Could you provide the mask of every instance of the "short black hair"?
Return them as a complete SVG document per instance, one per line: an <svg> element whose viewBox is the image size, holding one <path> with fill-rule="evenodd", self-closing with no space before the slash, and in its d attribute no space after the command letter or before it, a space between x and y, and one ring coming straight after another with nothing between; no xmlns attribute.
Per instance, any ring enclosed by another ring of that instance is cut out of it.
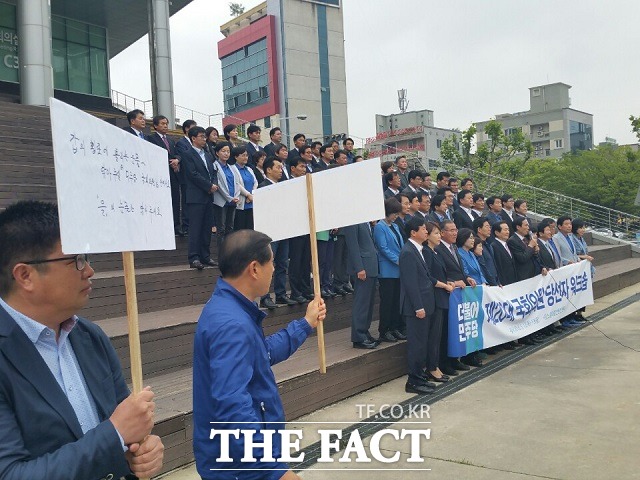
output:
<svg viewBox="0 0 640 480"><path fill-rule="evenodd" d="M165 116L161 115L157 115L153 117L152 122L154 126L154 127L159 125L160 121L165 120L169 121L167 120L169 119Z"/></svg>
<svg viewBox="0 0 640 480"><path fill-rule="evenodd" d="M322 143L318 141L313 141L311 144L311 146L312 150L316 148L316 146L320 146L321 148L322 144Z"/></svg>
<svg viewBox="0 0 640 480"><path fill-rule="evenodd" d="M276 132L280 131L281 133L281 128L279 127L275 127L271 129L269 134L271 138L272 137L274 136Z"/></svg>
<svg viewBox="0 0 640 480"><path fill-rule="evenodd" d="M400 160L404 158L405 160L406 158L406 156L405 155L401 155L397 157L396 156L395 162L396 166Z"/></svg>
<svg viewBox="0 0 640 480"><path fill-rule="evenodd" d="M490 207L494 204L496 200L501 200L501 198L497 196L491 196L486 200L486 204L489 208Z"/></svg>
<svg viewBox="0 0 640 480"><path fill-rule="evenodd" d="M525 222L529 223L528 219L525 217L520 216L516 216L513 220L513 225L514 231L517 227L521 227L524 222L527 221Z"/></svg>
<svg viewBox="0 0 640 480"><path fill-rule="evenodd" d="M343 146L346 146L347 142L350 141L353 143L351 144L355 144L354 140L351 138L349 137L343 140Z"/></svg>
<svg viewBox="0 0 640 480"><path fill-rule="evenodd" d="M503 204L509 200L509 199L513 199L513 196L509 194L506 194L502 195L501 199L503 203Z"/></svg>
<svg viewBox="0 0 640 480"><path fill-rule="evenodd" d="M301 163L305 165L306 167L306 163L304 159L300 156L295 156L288 162L290 168L296 167Z"/></svg>
<svg viewBox="0 0 640 480"><path fill-rule="evenodd" d="M562 226L564 222L568 220L572 222L572 218L568 216L564 215L562 216L560 216L557 221L557 225L558 227Z"/></svg>
<svg viewBox="0 0 640 480"><path fill-rule="evenodd" d="M43 259L53 251L60 239L59 215L57 206L52 203L37 201L21 201L9 206L6 210L0 213L0 296L4 296L12 291L14 282L13 269L17 263L38 259ZM43 266L38 268L47 268Z"/></svg>
<svg viewBox="0 0 640 480"><path fill-rule="evenodd" d="M481 216L476 218L475 218L472 225L473 231L477 233L478 230L483 227L484 224L488 221L487 217Z"/></svg>
<svg viewBox="0 0 640 480"><path fill-rule="evenodd" d="M543 232L546 227L550 227L551 223L547 220L551 220L550 219L546 219L539 222L536 228L536 232L539 234Z"/></svg>
<svg viewBox="0 0 640 480"><path fill-rule="evenodd" d="M334 159L337 160L343 153L346 157L347 156L347 152L344 150L340 149L335 152L334 153Z"/></svg>
<svg viewBox="0 0 640 480"><path fill-rule="evenodd" d="M460 181L460 186L463 187L469 182L473 183L473 179L469 177L466 177Z"/></svg>
<svg viewBox="0 0 640 480"><path fill-rule="evenodd" d="M471 194L473 193L469 190L463 189L464 190L460 190L457 195L458 202L464 198L467 194Z"/></svg>
<svg viewBox="0 0 640 480"><path fill-rule="evenodd" d="M384 204L385 212L385 216L388 216L392 214L399 213L402 211L402 207L399 201L395 197L392 197L385 199Z"/></svg>
<svg viewBox="0 0 640 480"><path fill-rule="evenodd" d="M184 134L187 134L190 129L194 126L198 124L197 123L195 120L189 119L187 120L185 120L182 125L182 129Z"/></svg>
<svg viewBox="0 0 640 480"><path fill-rule="evenodd" d="M300 155L303 155L307 150L311 150L311 146L306 144L302 146L299 151Z"/></svg>
<svg viewBox="0 0 640 480"><path fill-rule="evenodd" d="M388 172L388 170L393 167L394 163L390 161L386 161L381 164L381 169L383 174L389 173Z"/></svg>
<svg viewBox="0 0 640 480"><path fill-rule="evenodd" d="M405 224L405 233L408 239L411 237L411 231L415 232L419 230L421 226L425 225L425 222L421 215L417 215L410 218Z"/></svg>
<svg viewBox="0 0 640 480"><path fill-rule="evenodd" d="M301 138L305 139L306 141L306 136L304 134L300 133L296 134L295 134L293 138L294 143Z"/></svg>
<svg viewBox="0 0 640 480"><path fill-rule="evenodd" d="M217 142L215 148L214 146L214 150L217 154L222 148L227 147L229 148L230 152L233 150L233 145L229 142L224 141L220 142ZM200 127L194 127L197 128L202 128ZM191 134L191 129L190 132Z"/></svg>
<svg viewBox="0 0 640 480"><path fill-rule="evenodd" d="M423 178L423 174L422 171L415 169L413 170L411 170L408 175L408 180L410 181L416 178L417 177Z"/></svg>
<svg viewBox="0 0 640 480"><path fill-rule="evenodd" d="M216 132L216 136L219 137L219 131L214 127L210 126L205 129L205 133L207 141L209 140L209 137L214 130Z"/></svg>
<svg viewBox="0 0 640 480"><path fill-rule="evenodd" d="M188 131L188 135L189 139L191 139L196 137L201 133L206 135L206 132L204 128L200 126L193 126L195 127L191 127Z"/></svg>
<svg viewBox="0 0 640 480"><path fill-rule="evenodd" d="M430 199L430 195L426 192L422 191L419 191L415 193L415 196L421 204L424 198L425 197L426 197Z"/></svg>
<svg viewBox="0 0 640 480"><path fill-rule="evenodd" d="M461 248L468 239L473 236L473 232L471 229L465 228L460 228L457 235L456 240L456 244L458 248Z"/></svg>
<svg viewBox="0 0 640 480"><path fill-rule="evenodd" d="M275 157L269 157L264 161L263 166L263 170L266 176L266 174L268 169L272 169L276 161L282 163L281 160Z"/></svg>
<svg viewBox="0 0 640 480"><path fill-rule="evenodd" d="M450 186L453 183L459 183L457 178L453 177L450 177L447 184Z"/></svg>
<svg viewBox="0 0 640 480"><path fill-rule="evenodd" d="M497 222L492 225L492 234L495 236L496 233L501 231L502 229L502 225L506 225L508 228L508 224L504 221L499 221L501 222Z"/></svg>
<svg viewBox="0 0 640 480"><path fill-rule="evenodd" d="M435 211L435 208L440 206L443 202L445 202L446 198L444 194L437 194L431 198L431 207L430 207L432 211Z"/></svg>
<svg viewBox="0 0 640 480"><path fill-rule="evenodd" d="M474 203L481 199L484 200L485 198L483 194L479 193L474 193L472 198Z"/></svg>
<svg viewBox="0 0 640 480"><path fill-rule="evenodd" d="M394 171L393 171L385 174L385 181L387 186L389 186L389 185L393 179L394 176L398 176L398 173Z"/></svg>
<svg viewBox="0 0 640 480"><path fill-rule="evenodd" d="M240 277L246 268L251 262L256 261L261 265L264 265L272 260L272 254L270 246L271 238L264 233L252 230L247 229L234 232L226 236L221 246L219 257L220 258L219 267L222 278L233 279Z"/></svg>
<svg viewBox="0 0 640 480"><path fill-rule="evenodd" d="M256 132L261 132L261 128L258 126L254 124L252 124L246 129L247 135L249 135Z"/></svg>
<svg viewBox="0 0 640 480"><path fill-rule="evenodd" d="M230 136L229 133L235 129L237 129L237 125L233 124L227 124L223 129L223 133L226 140L230 140Z"/></svg>
<svg viewBox="0 0 640 480"><path fill-rule="evenodd" d="M237 159L236 158L240 155L241 155L247 151L245 146L236 146L231 149L231 158Z"/></svg>
<svg viewBox="0 0 640 480"><path fill-rule="evenodd" d="M441 171L440 173L439 171L436 178L438 182L439 181L443 180L445 178L450 178L451 176L451 174L449 172L445 171Z"/></svg>
<svg viewBox="0 0 640 480"><path fill-rule="evenodd" d="M439 188L436 193L439 195L441 195L445 196L446 192L453 192L452 188L448 186L444 186L446 187Z"/></svg>
<svg viewBox="0 0 640 480"><path fill-rule="evenodd" d="M265 157L266 157L266 152L263 150L257 150L253 155L251 159L251 160L255 166L258 162L260 158Z"/></svg>
<svg viewBox="0 0 640 480"><path fill-rule="evenodd" d="M320 154L323 155L328 149L332 149L331 144L325 144L320 147Z"/></svg>
<svg viewBox="0 0 640 480"><path fill-rule="evenodd" d="M144 116L144 112L142 110L138 109L135 109L130 111L126 114L128 122L130 125L132 121L135 120L138 115L141 114Z"/></svg>
<svg viewBox="0 0 640 480"><path fill-rule="evenodd" d="M514 208L517 209L524 203L527 203L527 201L523 199L519 199L514 202Z"/></svg>

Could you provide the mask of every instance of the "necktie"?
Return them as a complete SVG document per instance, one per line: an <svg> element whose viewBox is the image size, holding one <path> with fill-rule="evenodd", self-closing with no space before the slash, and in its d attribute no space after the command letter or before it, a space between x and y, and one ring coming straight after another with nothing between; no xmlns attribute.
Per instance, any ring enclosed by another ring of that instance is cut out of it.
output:
<svg viewBox="0 0 640 480"><path fill-rule="evenodd" d="M506 243L504 245L505 250L506 250L510 257L512 257L512 255Z"/></svg>
<svg viewBox="0 0 640 480"><path fill-rule="evenodd" d="M452 254L456 263L459 265L460 265L456 252L453 245L450 245L449 247L450 251Z"/></svg>
<svg viewBox="0 0 640 480"><path fill-rule="evenodd" d="M167 150L170 150L169 144L167 139L165 135L162 135L162 139L165 145Z"/></svg>
<svg viewBox="0 0 640 480"><path fill-rule="evenodd" d="M144 139L144 134L141 132L139 132L138 136L142 139Z"/></svg>

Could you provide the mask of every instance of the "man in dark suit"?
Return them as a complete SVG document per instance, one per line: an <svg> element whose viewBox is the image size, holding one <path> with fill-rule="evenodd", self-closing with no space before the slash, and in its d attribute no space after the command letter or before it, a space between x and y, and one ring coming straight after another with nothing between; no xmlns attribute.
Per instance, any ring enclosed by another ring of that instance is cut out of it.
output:
<svg viewBox="0 0 640 480"><path fill-rule="evenodd" d="M181 209L182 213L181 230L186 233L189 227L188 210L186 200L186 171L183 164L178 174L178 177L180 185L181 195ZM175 154L180 158L185 153L192 149L192 145L187 132L193 127L197 125L194 120L185 120L182 125L182 129L184 136L177 141L175 145Z"/></svg>
<svg viewBox="0 0 640 480"><path fill-rule="evenodd" d="M379 342L370 335L369 330L372 320L375 297L376 280L378 275L378 259L373 237L373 227L371 223L367 222L343 228L348 255L348 273L356 277L354 287L354 297L352 311L352 319L351 338L354 348L371 349L378 347Z"/></svg>
<svg viewBox="0 0 640 480"><path fill-rule="evenodd" d="M205 128L195 126L191 128L188 133L192 148L182 154L181 160L185 170L186 186L186 199L190 223L188 235L189 236L188 259L190 267L201 270L206 266L217 266L216 262L211 258L210 253L211 230L213 225L213 193L218 189L216 172L213 163L213 159L204 149L206 142Z"/></svg>
<svg viewBox="0 0 640 480"><path fill-rule="evenodd" d="M463 288L468 285L475 287L476 283L473 278L467 276L464 272L462 261L457 250L456 243L458 229L452 220L444 220L441 225L441 241L435 251L439 254L441 259L444 261L448 282L453 282L456 288ZM469 370L469 366L474 366L478 367L482 366L482 362L475 353L462 358L462 363L458 358L447 357L448 345L447 339L448 335L448 329L443 327L440 350L441 354L440 365L449 366L457 370Z"/></svg>
<svg viewBox="0 0 640 480"><path fill-rule="evenodd" d="M314 171L321 171L325 170L329 168L333 161L333 150L330 144L326 144L321 146L319 151L320 153L320 158L318 162L314 166Z"/></svg>
<svg viewBox="0 0 640 480"><path fill-rule="evenodd" d="M488 209L487 218L491 225L504 221L502 215L502 201L500 197L494 196L490 196L486 201L486 205Z"/></svg>
<svg viewBox="0 0 640 480"><path fill-rule="evenodd" d="M453 212L453 220L458 228L464 228L473 229L473 221L478 215L472 210L473 204L473 195L471 191L467 190L461 190L458 194L458 201L459 207Z"/></svg>
<svg viewBox="0 0 640 480"><path fill-rule="evenodd" d="M385 174L385 179L387 187L384 191L384 197L385 199L397 196L401 191L401 178L397 171L393 171Z"/></svg>
<svg viewBox="0 0 640 480"><path fill-rule="evenodd" d="M539 248L536 238L531 236L529 224L527 219L523 217L516 217L513 222L515 233L508 239L507 243L515 261L518 281L524 280L535 276L541 273L546 274L546 270L541 272L542 269L537 259Z"/></svg>
<svg viewBox="0 0 640 480"><path fill-rule="evenodd" d="M129 123L129 126L124 128L124 130L144 140L145 138L144 130L146 123L144 112L138 109L135 109L127 113L127 119Z"/></svg>
<svg viewBox="0 0 640 480"><path fill-rule="evenodd" d="M130 395L115 351L106 335L96 324L75 315L88 301L93 271L86 255L64 255L61 248L58 210L54 204L29 201L12 205L0 214L0 422L3 439L0 445L0 470L3 478L22 479L61 478L75 480L136 475L148 478L158 473L162 466L163 448L160 438L150 434L153 424L153 392L147 389L136 395Z"/></svg>
<svg viewBox="0 0 640 480"><path fill-rule="evenodd" d="M561 260L558 251L551 245L552 237L552 228L549 223L543 220L538 224L537 229L538 244L539 248L538 257L541 265L549 270L559 268L562 266Z"/></svg>
<svg viewBox="0 0 640 480"><path fill-rule="evenodd" d="M304 134L298 132L293 138L294 143L294 147L289 150L287 159L287 163L290 165L293 159L300 156L300 149L304 146L306 142L306 138Z"/></svg>
<svg viewBox="0 0 640 480"><path fill-rule="evenodd" d="M399 257L400 279L400 308L406 323L407 337L408 379L404 389L408 393L415 393L428 394L435 392L435 385L428 382L424 371L427 357L427 347L430 341L429 335L433 320L429 318L435 313L435 300L434 285L438 283L429 270L423 255L423 245L426 241L428 236L424 221L420 218L411 218L405 226L408 241L404 244Z"/></svg>
<svg viewBox="0 0 640 480"><path fill-rule="evenodd" d="M263 148L267 154L267 157L276 157L276 147L281 144L282 140L282 132L279 127L275 127L270 130L270 138L271 142Z"/></svg>
<svg viewBox="0 0 640 480"><path fill-rule="evenodd" d="M259 126L252 124L247 129L247 135L250 141L246 144L246 148L248 155L249 159L249 163L253 165L254 154L260 151L264 151L264 148L259 145L261 134L261 129Z"/></svg>
<svg viewBox="0 0 640 480"><path fill-rule="evenodd" d="M508 285L518 281L515 261L512 253L507 243L510 236L508 224L503 221L492 224L492 233L495 238L493 245L494 258L496 265L500 285Z"/></svg>
<svg viewBox="0 0 640 480"><path fill-rule="evenodd" d="M509 227L510 235L514 235L513 216L514 212L513 208L514 204L514 197L508 194L504 194L501 199L502 203L502 209L500 213L502 220L506 222Z"/></svg>
<svg viewBox="0 0 640 480"><path fill-rule="evenodd" d="M420 191L420 187L423 181L422 172L414 169L409 172L408 177L408 186L401 192L406 193L411 193L416 194Z"/></svg>
<svg viewBox="0 0 640 480"><path fill-rule="evenodd" d="M180 227L180 184L178 176L180 169L180 160L175 153L175 142L166 135L168 131L168 118L160 115L153 118L153 122L155 133L147 137L148 141L167 151L170 180L174 227L175 235L184 236L185 234Z"/></svg>

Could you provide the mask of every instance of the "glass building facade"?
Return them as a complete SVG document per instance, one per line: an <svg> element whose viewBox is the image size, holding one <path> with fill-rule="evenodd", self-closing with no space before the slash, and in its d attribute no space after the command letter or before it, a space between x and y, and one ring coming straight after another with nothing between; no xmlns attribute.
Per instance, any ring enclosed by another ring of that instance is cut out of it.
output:
<svg viewBox="0 0 640 480"><path fill-rule="evenodd" d="M267 56L267 46L266 37L226 56L221 58L224 102L225 113L229 115L268 103L270 94L269 87Z"/></svg>
<svg viewBox="0 0 640 480"><path fill-rule="evenodd" d="M106 97L110 97L108 71L107 37L105 28L57 16L52 15L52 37L54 85L55 89ZM18 55L18 38L16 28L16 6L0 2L0 50L3 60L0 64L0 81L19 82Z"/></svg>
<svg viewBox="0 0 640 480"><path fill-rule="evenodd" d="M592 127L591 125L575 121L570 121L570 148L572 152L576 152L578 150L590 150L593 146Z"/></svg>

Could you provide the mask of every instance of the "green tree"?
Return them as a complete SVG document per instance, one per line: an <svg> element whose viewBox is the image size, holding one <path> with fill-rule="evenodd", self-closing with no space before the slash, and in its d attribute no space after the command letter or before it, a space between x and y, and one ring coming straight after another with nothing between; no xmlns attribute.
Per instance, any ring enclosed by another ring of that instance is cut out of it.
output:
<svg viewBox="0 0 640 480"><path fill-rule="evenodd" d="M530 140L518 129L508 135L505 134L501 123L495 120L491 120L484 126L484 133L489 139L479 145L475 155L478 166L490 176L496 175L515 180L520 176L522 170L534 151ZM487 185L490 190L491 185Z"/></svg>
<svg viewBox="0 0 640 480"><path fill-rule="evenodd" d="M245 12L245 8L242 4L233 2L229 3L230 13L231 17L236 17L241 15Z"/></svg>
<svg viewBox="0 0 640 480"><path fill-rule="evenodd" d="M443 140L440 152L441 157L447 162L462 168L468 169L476 167L473 163L473 157L471 153L472 142L477 130L475 124L472 124L468 129L462 132L460 139L462 149L459 148L459 140L456 134Z"/></svg>
<svg viewBox="0 0 640 480"><path fill-rule="evenodd" d="M629 119L631 123L632 131L636 136L640 142L640 117L634 117L632 114L629 118Z"/></svg>
<svg viewBox="0 0 640 480"><path fill-rule="evenodd" d="M561 159L543 159L530 162L522 172L521 181L526 184L532 185L599 205L625 212L637 214L640 210L634 203L640 181L640 155L629 148L604 145L591 150L565 154Z"/></svg>

